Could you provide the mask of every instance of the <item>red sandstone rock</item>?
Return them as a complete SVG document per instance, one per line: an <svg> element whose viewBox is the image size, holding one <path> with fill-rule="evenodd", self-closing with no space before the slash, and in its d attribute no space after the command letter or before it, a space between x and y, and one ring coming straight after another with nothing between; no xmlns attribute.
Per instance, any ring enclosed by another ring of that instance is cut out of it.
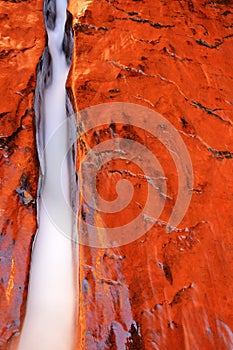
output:
<svg viewBox="0 0 233 350"><path fill-rule="evenodd" d="M0 70L1 82L0 88L1 102L0 120L1 140L1 176L0 223L1 227L0 236L0 350L6 350L10 339L19 333L25 310L25 301L27 290L31 246L33 237L36 231L36 195L38 175L38 164L35 143L34 116L33 104L36 74L36 66L42 53L45 43L45 31L43 25L42 1L34 1L27 2L1 1L0 7L1 33L1 49L0 54L1 66Z"/></svg>
<svg viewBox="0 0 233 350"><path fill-rule="evenodd" d="M82 289L79 305L79 342L76 349L231 349L233 320L232 305L232 191L233 185L231 180L233 147L232 142L232 28L233 10L231 1L182 1L176 2L148 1L80 1L70 0L69 9L74 16L75 50L68 86L73 90L77 110L104 102L120 101L136 103L150 108L160 113L176 127L187 146L193 163L194 175L193 195L190 207L177 230L167 233L164 222L168 219L175 201L167 200L159 222L144 236L128 245L112 249L99 249L80 246L80 284ZM33 100L35 84L35 68L44 47L44 33L41 2L1 2L1 36L2 40L1 59L2 63L1 152L2 195L1 200L1 285L0 350L6 350L9 339L19 332L24 311L32 237L36 230L35 201L38 172L33 125ZM141 210L134 203L144 204L148 185L138 176L131 179L136 189L133 203L123 212L116 216L93 212L83 205L82 214L83 219L97 222L101 220L107 225L113 226L131 219ZM112 162L98 174L98 190L108 201L116 198L115 185L120 178L130 179L129 173L139 169L123 162ZM175 166L169 153L155 139L146 145L155 153L162 165L167 178L168 195L176 200L178 180ZM115 135L136 139L145 144L148 135L136 128L124 129L117 125ZM97 135L91 132L83 140L84 149L79 143L78 165L85 156L85 148L94 147ZM112 126L105 126L100 135L99 141L105 140L104 131L113 137ZM127 175L115 171L119 168L129 170Z"/></svg>
<svg viewBox="0 0 233 350"><path fill-rule="evenodd" d="M79 342L76 348L92 350L97 349L229 349L233 346L232 341L233 314L232 310L233 294L232 263L232 195L233 185L231 177L233 166L232 120L233 106L232 77L233 37L233 9L231 1L110 1L99 0L78 2L70 0L69 9L74 16L75 50L68 85L72 89L78 110L101 103L124 101L142 105L158 112L173 124L183 139L190 153L194 172L194 183L191 205L177 230L167 233L165 223L169 217L177 195L177 172L170 155L154 140L146 144L160 160L167 178L168 194L174 200L167 201L160 219L146 235L129 244L115 249L100 249L80 246L80 285L82 289L79 304ZM135 203L143 204L147 184L139 177L131 179L135 187L142 188L135 191L135 201L126 211L114 216L91 211L83 201L82 220L97 223L101 221L109 227L131 220L139 210ZM98 190L106 200L116 199L115 185L119 179L131 177L112 171L118 168L133 172L134 168L120 162L111 162L99 172ZM105 127L97 140L94 131L86 135L79 144L78 165L84 157L87 150L106 139L106 135L130 137L144 143L147 135L134 127L127 131L119 126L114 135L109 125Z"/></svg>

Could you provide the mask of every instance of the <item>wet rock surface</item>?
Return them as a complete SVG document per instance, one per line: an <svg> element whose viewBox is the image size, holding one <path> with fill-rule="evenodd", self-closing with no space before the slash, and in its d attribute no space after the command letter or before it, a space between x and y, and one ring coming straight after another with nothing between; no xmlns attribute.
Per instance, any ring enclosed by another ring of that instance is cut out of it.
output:
<svg viewBox="0 0 233 350"><path fill-rule="evenodd" d="M88 150L107 139L121 137L136 140L147 146L158 158L163 168L167 181L167 198L163 212L149 232L131 243L117 248L98 249L80 245L80 278L81 294L79 304L79 342L76 349L231 349L233 342L232 281L232 197L233 183L231 177L233 166L232 159L233 95L232 91L233 23L233 9L231 1L103 1L78 1L70 0L69 10L73 16L73 25L75 44L72 66L67 84L74 97L74 103L78 111L100 103L117 102L129 102L142 105L158 112L173 124L186 144L193 164L194 181L190 206L183 220L176 229L167 232L166 225L177 197L178 178L177 170L167 149L145 132L133 126L106 125L100 130L93 130L83 136L78 144L77 169ZM121 179L130 180L135 188L134 199L125 210L116 214L107 214L91 209L81 196L82 207L80 216L83 221L109 227L119 226L128 222L138 214L145 204L148 184L137 167L122 160L107 163L99 172L97 184L98 190L105 200L111 201L116 198L116 184Z"/></svg>
<svg viewBox="0 0 233 350"><path fill-rule="evenodd" d="M76 349L229 349L233 347L232 278L232 158L233 154L232 135L233 95L232 91L233 15L232 1L113 1L107 0L83 1L69 0L69 12L73 16L74 50L72 66L67 85L68 93L74 108L78 110L101 103L112 102L131 102L147 107L158 112L173 124L186 144L192 160L194 176L191 204L183 220L176 229L168 231L166 225L177 197L178 180L177 169L167 149L149 134L133 126L111 124L89 132L78 141L77 158L77 171L89 148L108 139L127 138L144 144L156 155L163 168L167 183L167 195L164 210L149 232L125 246L101 249L80 245L80 289L78 326L79 338ZM0 249L0 350L6 350L13 337L19 333L25 310L31 247L36 228L36 196L38 176L38 164L35 145L34 106L36 67L45 46L45 34L41 1L2 1L0 5L1 35L1 79L1 179L2 183ZM130 180L134 187L134 197L125 211L110 215L90 208L80 195L81 209L79 214L82 221L109 227L124 225L141 212L147 200L148 181L138 167L119 159L105 165L97 175L97 188L105 200L112 201L117 197L116 184L121 179ZM39 109L43 88L49 81L48 71L42 61L50 62L46 49L38 67L40 83L35 97ZM63 46L67 54L67 62L71 57L71 19L70 14ZM51 10L47 15L47 25L52 28L54 24L54 1L47 1ZM145 225L152 219L145 216Z"/></svg>
<svg viewBox="0 0 233 350"><path fill-rule="evenodd" d="M19 332L25 311L25 304L28 282L30 255L33 238L36 231L36 196L38 176L38 165L35 140L34 115L34 95L36 79L36 67L45 45L45 32L43 24L43 1L1 1L0 5L1 43L0 56L1 66L0 70L1 80L0 92L1 98L0 125L1 133L0 140L1 194L0 205L1 209L0 252L0 350L6 350L10 342Z"/></svg>

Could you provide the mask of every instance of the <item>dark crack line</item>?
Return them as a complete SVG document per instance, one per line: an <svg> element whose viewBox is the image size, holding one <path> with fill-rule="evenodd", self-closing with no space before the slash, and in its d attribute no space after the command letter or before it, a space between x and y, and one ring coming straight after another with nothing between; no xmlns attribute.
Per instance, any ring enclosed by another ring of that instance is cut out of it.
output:
<svg viewBox="0 0 233 350"><path fill-rule="evenodd" d="M209 43L204 40L200 39L196 40L196 41L199 45L204 46L211 49L215 49L217 48L225 42L223 41L216 41L214 45L209 44Z"/></svg>
<svg viewBox="0 0 233 350"><path fill-rule="evenodd" d="M138 17L131 17L127 18L114 18L117 20L129 20L140 23L147 23L153 27L158 29L165 28L172 28L176 26L174 25L166 25L156 22L150 21L152 20L145 19ZM136 11L129 11L129 12L114 5L112 3L110 0L105 0L106 2L116 10L128 15L129 16L133 16L138 15L138 12Z"/></svg>
<svg viewBox="0 0 233 350"><path fill-rule="evenodd" d="M230 34L224 37L224 39L228 39L233 37L233 33L231 34Z"/></svg>
<svg viewBox="0 0 233 350"><path fill-rule="evenodd" d="M23 53L35 47L35 45L33 45L33 46L25 48L24 48L21 50L17 49L13 49L7 50L3 49L0 53L0 59L3 59L7 57L12 53L16 54L14 56L14 57L20 53L22 52Z"/></svg>
<svg viewBox="0 0 233 350"><path fill-rule="evenodd" d="M138 12L136 11L129 11L129 12L123 9L119 8L119 7L114 5L110 0L105 0L108 4L118 11L120 11L130 16L137 15L138 15Z"/></svg>
<svg viewBox="0 0 233 350"><path fill-rule="evenodd" d="M9 114L10 114L9 110L8 112L4 112L0 113L0 119L1 119L5 116Z"/></svg>
<svg viewBox="0 0 233 350"><path fill-rule="evenodd" d="M101 31L105 31L105 32L110 30L111 29L103 26L99 27L95 27L94 25L90 24L84 24L76 23L74 26L74 31L76 32L80 32L88 35L92 35L93 34L89 31L93 31L97 32L103 30Z"/></svg>
<svg viewBox="0 0 233 350"><path fill-rule="evenodd" d="M21 116L20 122L20 126L18 126L16 130L10 135L5 137L4 136L0 138L0 149L6 149L2 147L8 146L7 145L7 144L14 140L18 135L20 131L22 131L24 129L23 125L23 121L32 111L32 109L27 109L22 117Z"/></svg>
<svg viewBox="0 0 233 350"><path fill-rule="evenodd" d="M233 37L233 34L228 34L230 35L224 36L222 40L216 40L214 45L210 44L206 41L201 39L196 40L196 42L200 45L211 49L215 49L222 45L223 43L224 45L225 39L229 39L229 38Z"/></svg>
<svg viewBox="0 0 233 350"><path fill-rule="evenodd" d="M225 150L217 150L212 147L209 146L200 136L193 134L188 134L183 131L181 131L179 130L180 133L186 136L193 138L197 140L210 152L219 160L226 159L232 159L233 157L233 152L232 152Z"/></svg>
<svg viewBox="0 0 233 350"><path fill-rule="evenodd" d="M216 157L216 158L220 160L225 159L232 159L233 157L233 152L228 151L224 150L215 150L215 149L210 147L210 148L207 149Z"/></svg>
<svg viewBox="0 0 233 350"><path fill-rule="evenodd" d="M194 100L190 100L180 88L176 82L167 78L164 77L159 74L152 75L150 74L145 73L142 69L138 69L134 67L130 67L123 65L120 63L113 60L107 60L105 61L111 64L112 64L116 67L120 68L120 69L131 73L134 75L141 75L150 78L158 78L161 80L171 84L174 85L185 100L187 102L196 108L198 108L204 111L208 114L215 117L220 120L232 126L232 122L223 118L215 112L218 110L223 110L220 108L212 109L204 106L200 103Z"/></svg>
<svg viewBox="0 0 233 350"><path fill-rule="evenodd" d="M130 20L134 22L145 24L145 23L148 24L154 28L159 29L173 28L176 26L174 25L168 25L162 24L158 22L154 22L150 20L146 19L144 19L136 17L131 17L133 18L115 18L115 20Z"/></svg>
<svg viewBox="0 0 233 350"><path fill-rule="evenodd" d="M219 115L214 112L217 110L222 110L220 109L211 109L202 105L202 104L194 100L191 101L191 102L195 107L200 109L206 112L206 113L215 117L222 121L223 121L231 125L233 124L230 121L223 118Z"/></svg>

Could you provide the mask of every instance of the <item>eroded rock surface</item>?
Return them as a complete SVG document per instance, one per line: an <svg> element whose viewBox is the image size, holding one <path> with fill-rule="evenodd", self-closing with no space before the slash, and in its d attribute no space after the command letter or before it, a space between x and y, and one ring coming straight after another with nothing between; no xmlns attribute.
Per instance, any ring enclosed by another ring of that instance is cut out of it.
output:
<svg viewBox="0 0 233 350"><path fill-rule="evenodd" d="M174 125L188 148L193 164L194 182L190 207L177 229L167 232L166 225L177 197L178 189L178 178L175 165L168 150L146 132L133 126L111 124L87 133L78 144L77 170L87 151L102 141L119 137L135 140L145 145L156 155L162 166L167 180L167 198L162 214L149 232L131 243L117 248L99 249L80 245L80 294L78 323L79 339L76 349L229 349L233 346L232 279L232 159L233 155L232 130L233 94L232 90L233 24L233 6L231 1L131 1L91 0L83 1L69 0L69 10L73 17L75 44L72 66L67 87L77 110L105 102L131 102L157 111ZM1 168L2 194L1 198L0 279L0 349L5 350L13 336L18 334L25 309L31 246L36 229L36 188L38 177L38 165L35 147L34 112L33 105L37 63L45 46L45 32L43 22L42 1L1 1L1 98ZM146 201L149 183L138 167L121 160L107 163L98 174L97 182L99 193L109 202L116 198L116 184L121 179L131 180L135 191L133 200L124 212L109 215L92 210L81 198L80 216L84 222L113 227L123 225L139 214ZM69 34L63 42L70 60ZM151 219L145 216L145 225Z"/></svg>
<svg viewBox="0 0 233 350"><path fill-rule="evenodd" d="M80 340L77 349L202 349L230 349L233 345L232 280L232 197L233 183L231 177L233 166L232 120L233 106L232 74L233 40L233 7L231 1L117 1L105 0L83 1L70 0L69 9L73 16L73 26L75 37L75 48L68 86L73 93L75 106L79 110L101 103L116 102L129 102L142 105L158 112L173 124L183 139L190 153L194 172L194 181L191 204L183 220L175 231L166 232L166 224L177 197L178 178L176 168L168 151L157 141L138 128L109 125L100 130L90 132L79 142L77 167L90 148L108 138L127 137L145 144L159 158L167 180L167 199L163 213L150 231L139 239L127 245L112 249L101 249L80 246L80 282L81 290L79 321ZM98 190L107 201L116 199L116 182L123 178L132 181L135 191L135 200L124 212L109 215L92 210L83 200L81 214L83 221L114 227L128 222L137 215L145 203L148 184L135 167L122 161L115 161L105 165L98 174Z"/></svg>
<svg viewBox="0 0 233 350"><path fill-rule="evenodd" d="M1 227L0 236L0 349L5 350L12 339L20 330L25 310L25 303L27 290L31 247L33 238L36 231L36 196L38 176L38 165L35 141L34 114L34 96L36 76L36 67L45 45L45 32L43 22L43 1L0 1L0 18L1 30L0 41L1 45L0 52L0 72L1 80L0 93L1 97L0 126L1 178L0 223Z"/></svg>

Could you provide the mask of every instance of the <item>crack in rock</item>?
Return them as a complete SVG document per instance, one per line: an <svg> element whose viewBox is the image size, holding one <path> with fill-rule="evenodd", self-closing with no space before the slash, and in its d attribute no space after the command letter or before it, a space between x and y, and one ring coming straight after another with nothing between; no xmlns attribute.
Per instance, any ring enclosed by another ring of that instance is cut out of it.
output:
<svg viewBox="0 0 233 350"><path fill-rule="evenodd" d="M169 23L169 25L158 23L160 22L154 22L150 20L137 17L127 18L117 18L116 16L115 20L130 20L134 22L145 24L145 23L150 25L152 27L158 29L162 29L166 28L170 29L175 27L176 26L172 24L171 26Z"/></svg>
<svg viewBox="0 0 233 350"><path fill-rule="evenodd" d="M216 109L212 109L204 106L200 103L194 100L191 101L192 103L195 107L200 109L206 112L206 113L215 117L222 121L226 122L228 124L232 125L232 122L229 120L227 120L223 118L219 115L214 112L217 110L221 110L220 108Z"/></svg>
<svg viewBox="0 0 233 350"><path fill-rule="evenodd" d="M200 39L196 40L196 41L199 45L204 46L208 48L213 49L217 48L225 42L223 41L219 41L221 40L216 41L214 45L209 44L209 43L204 40Z"/></svg>
<svg viewBox="0 0 233 350"><path fill-rule="evenodd" d="M232 152L225 150L217 150L210 146L199 136L198 135L185 133L184 131L179 130L180 133L186 136L196 139L210 152L219 160L226 159L232 159L233 157L233 152Z"/></svg>

